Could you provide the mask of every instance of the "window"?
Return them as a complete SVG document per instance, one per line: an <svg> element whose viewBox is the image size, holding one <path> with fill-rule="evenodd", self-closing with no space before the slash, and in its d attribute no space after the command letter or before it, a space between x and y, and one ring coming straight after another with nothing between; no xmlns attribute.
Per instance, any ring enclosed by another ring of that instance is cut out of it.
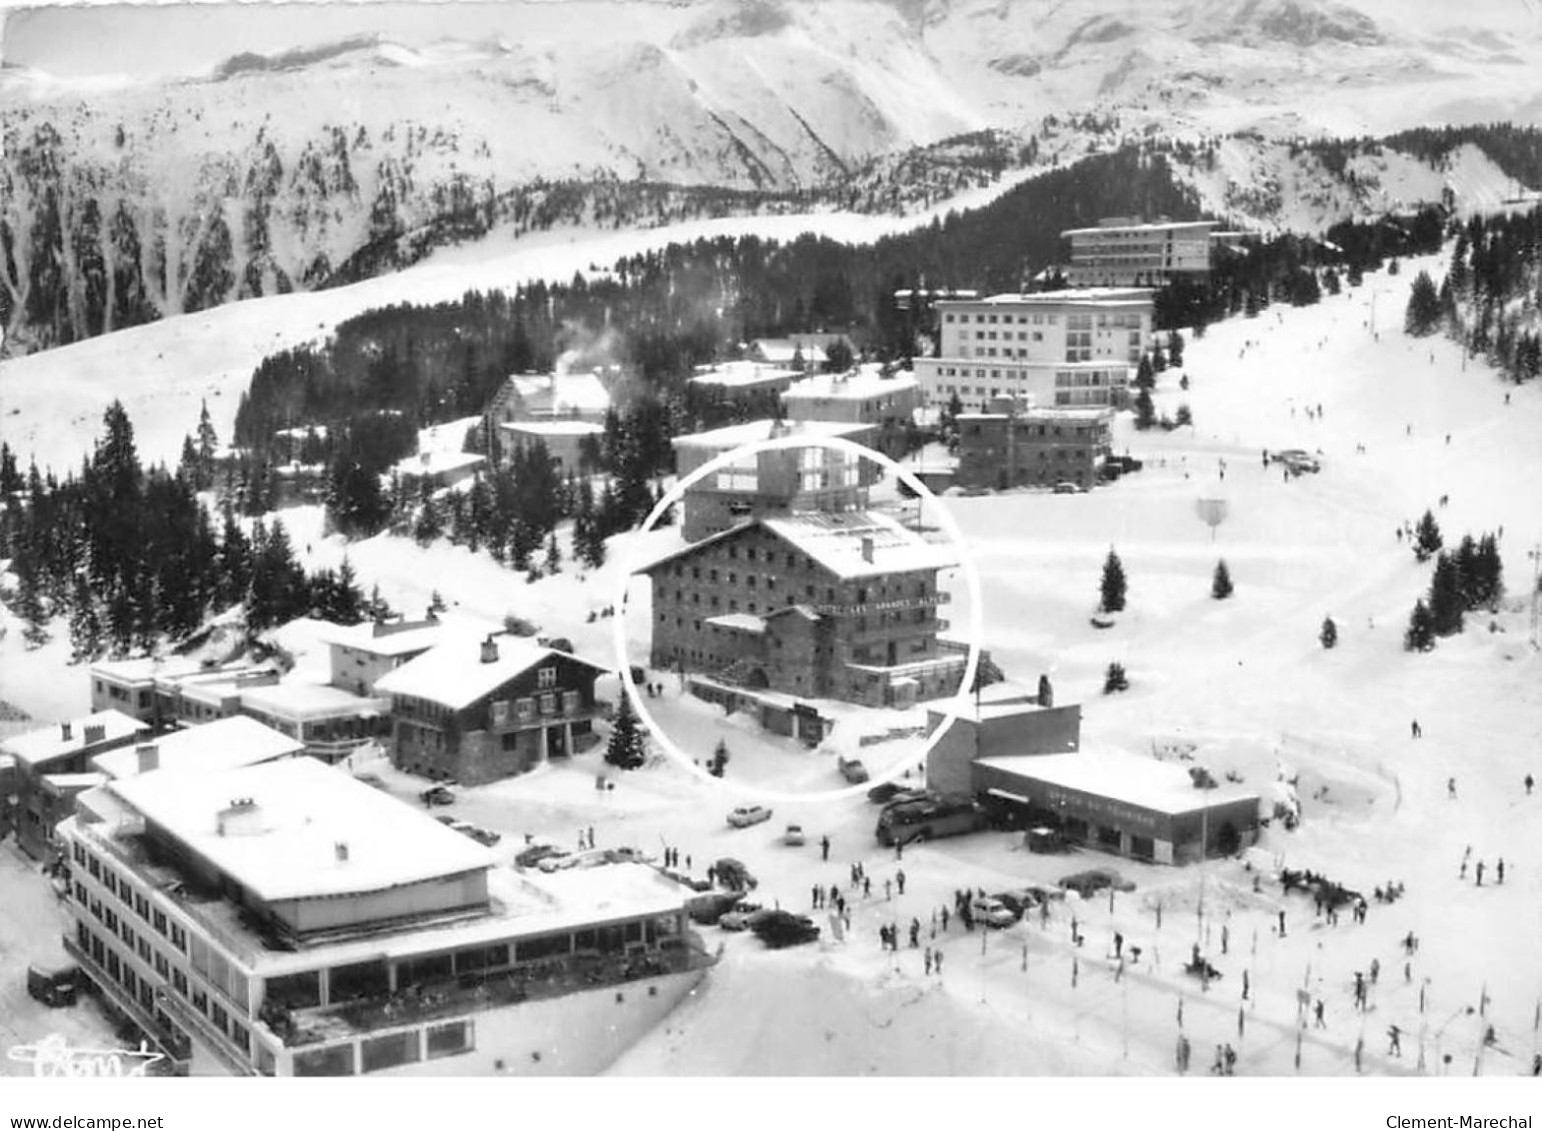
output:
<svg viewBox="0 0 1542 1131"><path fill-rule="evenodd" d="M354 1074L353 1047L351 1043L337 1045L295 1053L293 1060L294 1076L301 1077L350 1076Z"/></svg>
<svg viewBox="0 0 1542 1131"><path fill-rule="evenodd" d="M176 924L172 924L170 930L170 937L174 947L186 954L186 937L184 929Z"/></svg>
<svg viewBox="0 0 1542 1131"><path fill-rule="evenodd" d="M103 881L105 886L110 893L116 895L117 893L117 879L115 874L109 869L103 868Z"/></svg>
<svg viewBox="0 0 1542 1131"><path fill-rule="evenodd" d="M556 713L557 696L553 693L546 693L539 696L540 706L540 713L543 715L551 715Z"/></svg>
<svg viewBox="0 0 1542 1131"><path fill-rule="evenodd" d="M119 897L127 907L132 908L135 895L133 888L125 879L119 882Z"/></svg>
<svg viewBox="0 0 1542 1131"><path fill-rule="evenodd" d="M425 1033L427 1058L434 1059L461 1054L473 1050L473 1035L471 1021L456 1021L450 1023L428 1026Z"/></svg>
<svg viewBox="0 0 1542 1131"><path fill-rule="evenodd" d="M163 911L155 910L152 917L153 925L156 931L164 936L167 932L168 923L166 914Z"/></svg>
<svg viewBox="0 0 1542 1131"><path fill-rule="evenodd" d="M410 1030L364 1040L361 1044L361 1070L366 1073L418 1062L421 1058L417 1030Z"/></svg>
<svg viewBox="0 0 1542 1131"><path fill-rule="evenodd" d="M228 1014L225 1008L217 1001L212 1004L210 1013L210 1017L216 1027L222 1032L227 1031L228 1021Z"/></svg>
<svg viewBox="0 0 1542 1131"><path fill-rule="evenodd" d="M184 972L179 969L172 970L172 983L175 990L181 995L186 997L188 992L188 985L187 978Z"/></svg>
<svg viewBox="0 0 1542 1131"><path fill-rule="evenodd" d="M163 979L169 979L169 964L164 954L158 951L154 952L154 968L157 974Z"/></svg>
<svg viewBox="0 0 1542 1131"><path fill-rule="evenodd" d="M208 1011L208 1002L206 993L200 988L194 987L192 993L192 1002L194 1006L201 1013L207 1015Z"/></svg>
<svg viewBox="0 0 1542 1131"><path fill-rule="evenodd" d="M537 686L542 689L554 687L556 684L556 678L557 672L554 666L538 669L537 678Z"/></svg>
<svg viewBox="0 0 1542 1131"><path fill-rule="evenodd" d="M251 1046L249 1031L243 1025L233 1022L231 1026L231 1037L234 1043L244 1051L250 1052Z"/></svg>
<svg viewBox="0 0 1542 1131"><path fill-rule="evenodd" d="M100 879L100 861L94 856L88 856L87 860L88 870L91 876L96 879Z"/></svg>

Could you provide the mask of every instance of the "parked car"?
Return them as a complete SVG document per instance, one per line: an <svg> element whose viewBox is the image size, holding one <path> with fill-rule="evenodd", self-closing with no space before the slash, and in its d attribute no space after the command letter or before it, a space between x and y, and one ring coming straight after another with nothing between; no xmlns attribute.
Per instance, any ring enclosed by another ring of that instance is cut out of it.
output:
<svg viewBox="0 0 1542 1131"><path fill-rule="evenodd" d="M686 903L686 911L693 922L704 925L716 924L724 914L732 910L743 899L743 892L706 892L692 897Z"/></svg>
<svg viewBox="0 0 1542 1131"><path fill-rule="evenodd" d="M904 787L894 782L885 782L868 790L867 797L869 801L881 805L896 803L906 800L918 800L925 796L925 790Z"/></svg>
<svg viewBox="0 0 1542 1131"><path fill-rule="evenodd" d="M1038 905L1040 899L1032 889L1017 889L995 893L991 897L999 902L1013 914L1014 921L1019 920L1030 910Z"/></svg>
<svg viewBox="0 0 1542 1131"><path fill-rule="evenodd" d="M439 815L434 818L439 823L453 829L464 823L452 815Z"/></svg>
<svg viewBox="0 0 1542 1131"><path fill-rule="evenodd" d="M800 824L788 824L783 837L783 843L788 846L803 846L806 842L805 834Z"/></svg>
<svg viewBox="0 0 1542 1131"><path fill-rule="evenodd" d="M820 934L820 928L808 917L781 910L761 911L749 926L767 947L775 949L816 941Z"/></svg>
<svg viewBox="0 0 1542 1131"><path fill-rule="evenodd" d="M502 839L501 834L475 825L468 825L457 830L486 847L492 847L498 844Z"/></svg>
<svg viewBox="0 0 1542 1131"><path fill-rule="evenodd" d="M370 773L367 773L356 776L358 780L374 788L384 791L389 788L385 782L377 775Z"/></svg>
<svg viewBox="0 0 1542 1131"><path fill-rule="evenodd" d="M740 931L752 929L757 919L773 913L756 904L742 903L719 917L717 924L720 928L730 931Z"/></svg>
<svg viewBox="0 0 1542 1131"><path fill-rule="evenodd" d="M1058 853L1069 847L1060 831L1046 826L1036 826L1027 830L1026 841L1029 851L1035 853Z"/></svg>
<svg viewBox="0 0 1542 1131"><path fill-rule="evenodd" d="M552 844L546 843L536 843L525 848L516 854L514 861L517 867L525 868L537 866L541 860L551 855L562 854L563 850Z"/></svg>
<svg viewBox="0 0 1542 1131"><path fill-rule="evenodd" d="M426 806L443 806L453 804L456 800L455 794L445 785L439 784L424 790L418 795Z"/></svg>
<svg viewBox="0 0 1542 1131"><path fill-rule="evenodd" d="M849 759L838 755L837 768L842 777L850 784L861 784L870 780L870 775L864 764L858 759Z"/></svg>
<svg viewBox="0 0 1542 1131"><path fill-rule="evenodd" d="M1083 493L1083 489L1079 484L1068 481L1062 481L1054 484L1052 489L1053 493L1059 495Z"/></svg>
<svg viewBox="0 0 1542 1131"><path fill-rule="evenodd" d="M1009 927L1018 921L1019 916L1010 911L1001 900L991 896L976 896L970 903L971 914L976 921L995 928Z"/></svg>
<svg viewBox="0 0 1542 1131"><path fill-rule="evenodd" d="M1082 898L1087 898L1106 888L1112 887L1120 891L1135 891L1135 883L1125 880L1115 871L1099 868L1071 874L1058 881L1060 888L1076 891Z"/></svg>
<svg viewBox="0 0 1542 1131"><path fill-rule="evenodd" d="M758 805L737 807L731 811L727 818L728 824L736 828L745 828L749 826L770 820L773 814L770 808Z"/></svg>
<svg viewBox="0 0 1542 1131"><path fill-rule="evenodd" d="M647 856L640 850L630 847L622 846L602 850L611 863L648 863L651 858Z"/></svg>
<svg viewBox="0 0 1542 1131"><path fill-rule="evenodd" d="M71 963L61 963L57 965L34 963L27 968L27 988L29 996L51 1008L71 1006L75 1004L80 987L81 973L78 967Z"/></svg>
<svg viewBox="0 0 1542 1131"><path fill-rule="evenodd" d="M733 890L744 891L752 890L758 886L758 881L741 861L733 858L721 858L713 865L713 873L719 885Z"/></svg>

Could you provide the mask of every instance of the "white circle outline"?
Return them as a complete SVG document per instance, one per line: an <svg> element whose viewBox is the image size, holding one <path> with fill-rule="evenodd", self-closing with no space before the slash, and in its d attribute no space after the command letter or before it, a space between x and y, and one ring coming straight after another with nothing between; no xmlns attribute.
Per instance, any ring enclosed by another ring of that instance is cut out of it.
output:
<svg viewBox="0 0 1542 1131"><path fill-rule="evenodd" d="M649 534L667 509L683 498L684 491L706 477L748 456L788 448L825 447L875 462L892 472L924 502L936 503L936 511L957 552L971 604L965 669L958 694L945 700L929 701L947 703L942 720L920 752L923 757L944 737L970 701L970 691L978 671L983 633L983 607L980 577L961 530L945 503L912 472L881 452L839 436L796 434L759 440L723 452L678 481L648 515L638 533ZM904 766L900 763L875 781L829 791L789 793L714 777L681 750L648 711L630 676L630 662L626 648L625 611L631 578L645 574L646 567L630 562L619 575L614 600L613 641L622 691L631 702L636 715L675 763L703 781L751 797L788 803L841 801L900 777Z"/></svg>

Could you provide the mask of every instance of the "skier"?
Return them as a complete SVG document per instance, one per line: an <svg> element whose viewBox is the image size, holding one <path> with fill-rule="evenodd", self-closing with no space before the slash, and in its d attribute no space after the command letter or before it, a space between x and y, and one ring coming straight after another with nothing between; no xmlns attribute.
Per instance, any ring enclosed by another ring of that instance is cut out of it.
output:
<svg viewBox="0 0 1542 1131"><path fill-rule="evenodd" d="M1485 867L1484 862L1480 859L1477 863L1475 868L1476 878L1476 886L1482 886L1483 880L1483 875Z"/></svg>
<svg viewBox="0 0 1542 1131"><path fill-rule="evenodd" d="M940 910L940 915L942 930L947 933L950 914L948 907L944 906Z"/></svg>
<svg viewBox="0 0 1542 1131"><path fill-rule="evenodd" d="M830 840L828 835L823 835L821 841L822 861L828 861L830 846Z"/></svg>
<svg viewBox="0 0 1542 1131"><path fill-rule="evenodd" d="M1527 796L1531 796L1534 784L1534 778L1529 772L1524 779L1524 784Z"/></svg>
<svg viewBox="0 0 1542 1131"><path fill-rule="evenodd" d="M933 953L932 948L928 947L924 949L924 964L925 974L929 976L932 972L933 962Z"/></svg>
<svg viewBox="0 0 1542 1131"><path fill-rule="evenodd" d="M902 868L896 871L895 881L899 895L903 896L905 891L905 874Z"/></svg>
<svg viewBox="0 0 1542 1131"><path fill-rule="evenodd" d="M871 880L864 875L862 878L863 894L865 898L870 896L871 892Z"/></svg>
<svg viewBox="0 0 1542 1131"><path fill-rule="evenodd" d="M933 963L936 974L940 976L942 972L943 951L939 948L934 952Z"/></svg>
<svg viewBox="0 0 1542 1131"><path fill-rule="evenodd" d="M1457 796L1456 785L1454 777L1449 777L1447 785L1449 799L1455 800Z"/></svg>
<svg viewBox="0 0 1542 1131"><path fill-rule="evenodd" d="M885 897L886 901L892 900L892 883L889 879L885 879L884 884Z"/></svg>
<svg viewBox="0 0 1542 1131"><path fill-rule="evenodd" d="M1380 968L1379 959L1373 957L1369 968L1371 984L1376 984L1379 978L1379 972Z"/></svg>
<svg viewBox="0 0 1542 1131"><path fill-rule="evenodd" d="M1324 1017L1324 1001L1320 998L1316 1000L1314 1008L1314 1028L1326 1029Z"/></svg>
<svg viewBox="0 0 1542 1131"><path fill-rule="evenodd" d="M909 928L910 947L913 949L919 946L920 923L918 919L913 917Z"/></svg>
<svg viewBox="0 0 1542 1131"><path fill-rule="evenodd" d="M1114 956L1118 958L1122 957L1122 953L1124 938L1120 932L1114 931L1113 938Z"/></svg>
<svg viewBox="0 0 1542 1131"><path fill-rule="evenodd" d="M1242 1000L1248 1000L1250 988L1249 971L1244 969L1242 973Z"/></svg>
<svg viewBox="0 0 1542 1131"><path fill-rule="evenodd" d="M1286 936L1285 912L1282 908L1278 913L1279 936L1282 938Z"/></svg>
<svg viewBox="0 0 1542 1131"><path fill-rule="evenodd" d="M1503 859L1499 858L1496 865L1496 876L1498 885L1502 885L1504 881L1505 867Z"/></svg>

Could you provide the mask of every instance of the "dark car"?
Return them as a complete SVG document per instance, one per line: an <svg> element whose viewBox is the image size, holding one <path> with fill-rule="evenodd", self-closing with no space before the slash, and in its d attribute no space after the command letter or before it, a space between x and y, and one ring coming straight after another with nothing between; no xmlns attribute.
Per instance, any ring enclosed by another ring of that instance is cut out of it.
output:
<svg viewBox="0 0 1542 1131"><path fill-rule="evenodd" d="M1136 888L1133 882L1125 881L1117 872L1107 869L1091 869L1064 877L1058 881L1060 888L1075 891L1084 898L1088 898L1100 891L1111 887L1121 891L1132 891Z"/></svg>
<svg viewBox="0 0 1542 1131"><path fill-rule="evenodd" d="M759 883L742 862L734 858L721 858L713 866L716 880L719 885L726 888L742 891L753 890Z"/></svg>
<svg viewBox="0 0 1542 1131"><path fill-rule="evenodd" d="M537 866L542 859L550 856L564 854L563 850L552 844L538 843L522 849L514 858L515 865L522 868Z"/></svg>
<svg viewBox="0 0 1542 1131"><path fill-rule="evenodd" d="M925 797L925 791L906 787L894 782L887 782L874 787L868 791L867 797L870 802L881 805L885 805L906 800L916 800Z"/></svg>
<svg viewBox="0 0 1542 1131"><path fill-rule="evenodd" d="M441 784L433 786L422 791L419 795L421 801L427 806L443 806L453 804L456 798L453 792L447 787Z"/></svg>
<svg viewBox="0 0 1542 1131"><path fill-rule="evenodd" d="M722 916L737 906L744 896L744 892L708 892L693 897L685 903L687 913L693 922L703 925L712 925L718 923Z"/></svg>
<svg viewBox="0 0 1542 1131"><path fill-rule="evenodd" d="M750 928L768 948L777 949L815 941L819 938L820 929L810 918L782 910L774 910L759 913L750 924Z"/></svg>
<svg viewBox="0 0 1542 1131"><path fill-rule="evenodd" d="M80 987L81 973L78 967L71 963L61 963L57 965L35 963L27 969L27 988L29 996L51 1008L71 1006L75 1004Z"/></svg>

